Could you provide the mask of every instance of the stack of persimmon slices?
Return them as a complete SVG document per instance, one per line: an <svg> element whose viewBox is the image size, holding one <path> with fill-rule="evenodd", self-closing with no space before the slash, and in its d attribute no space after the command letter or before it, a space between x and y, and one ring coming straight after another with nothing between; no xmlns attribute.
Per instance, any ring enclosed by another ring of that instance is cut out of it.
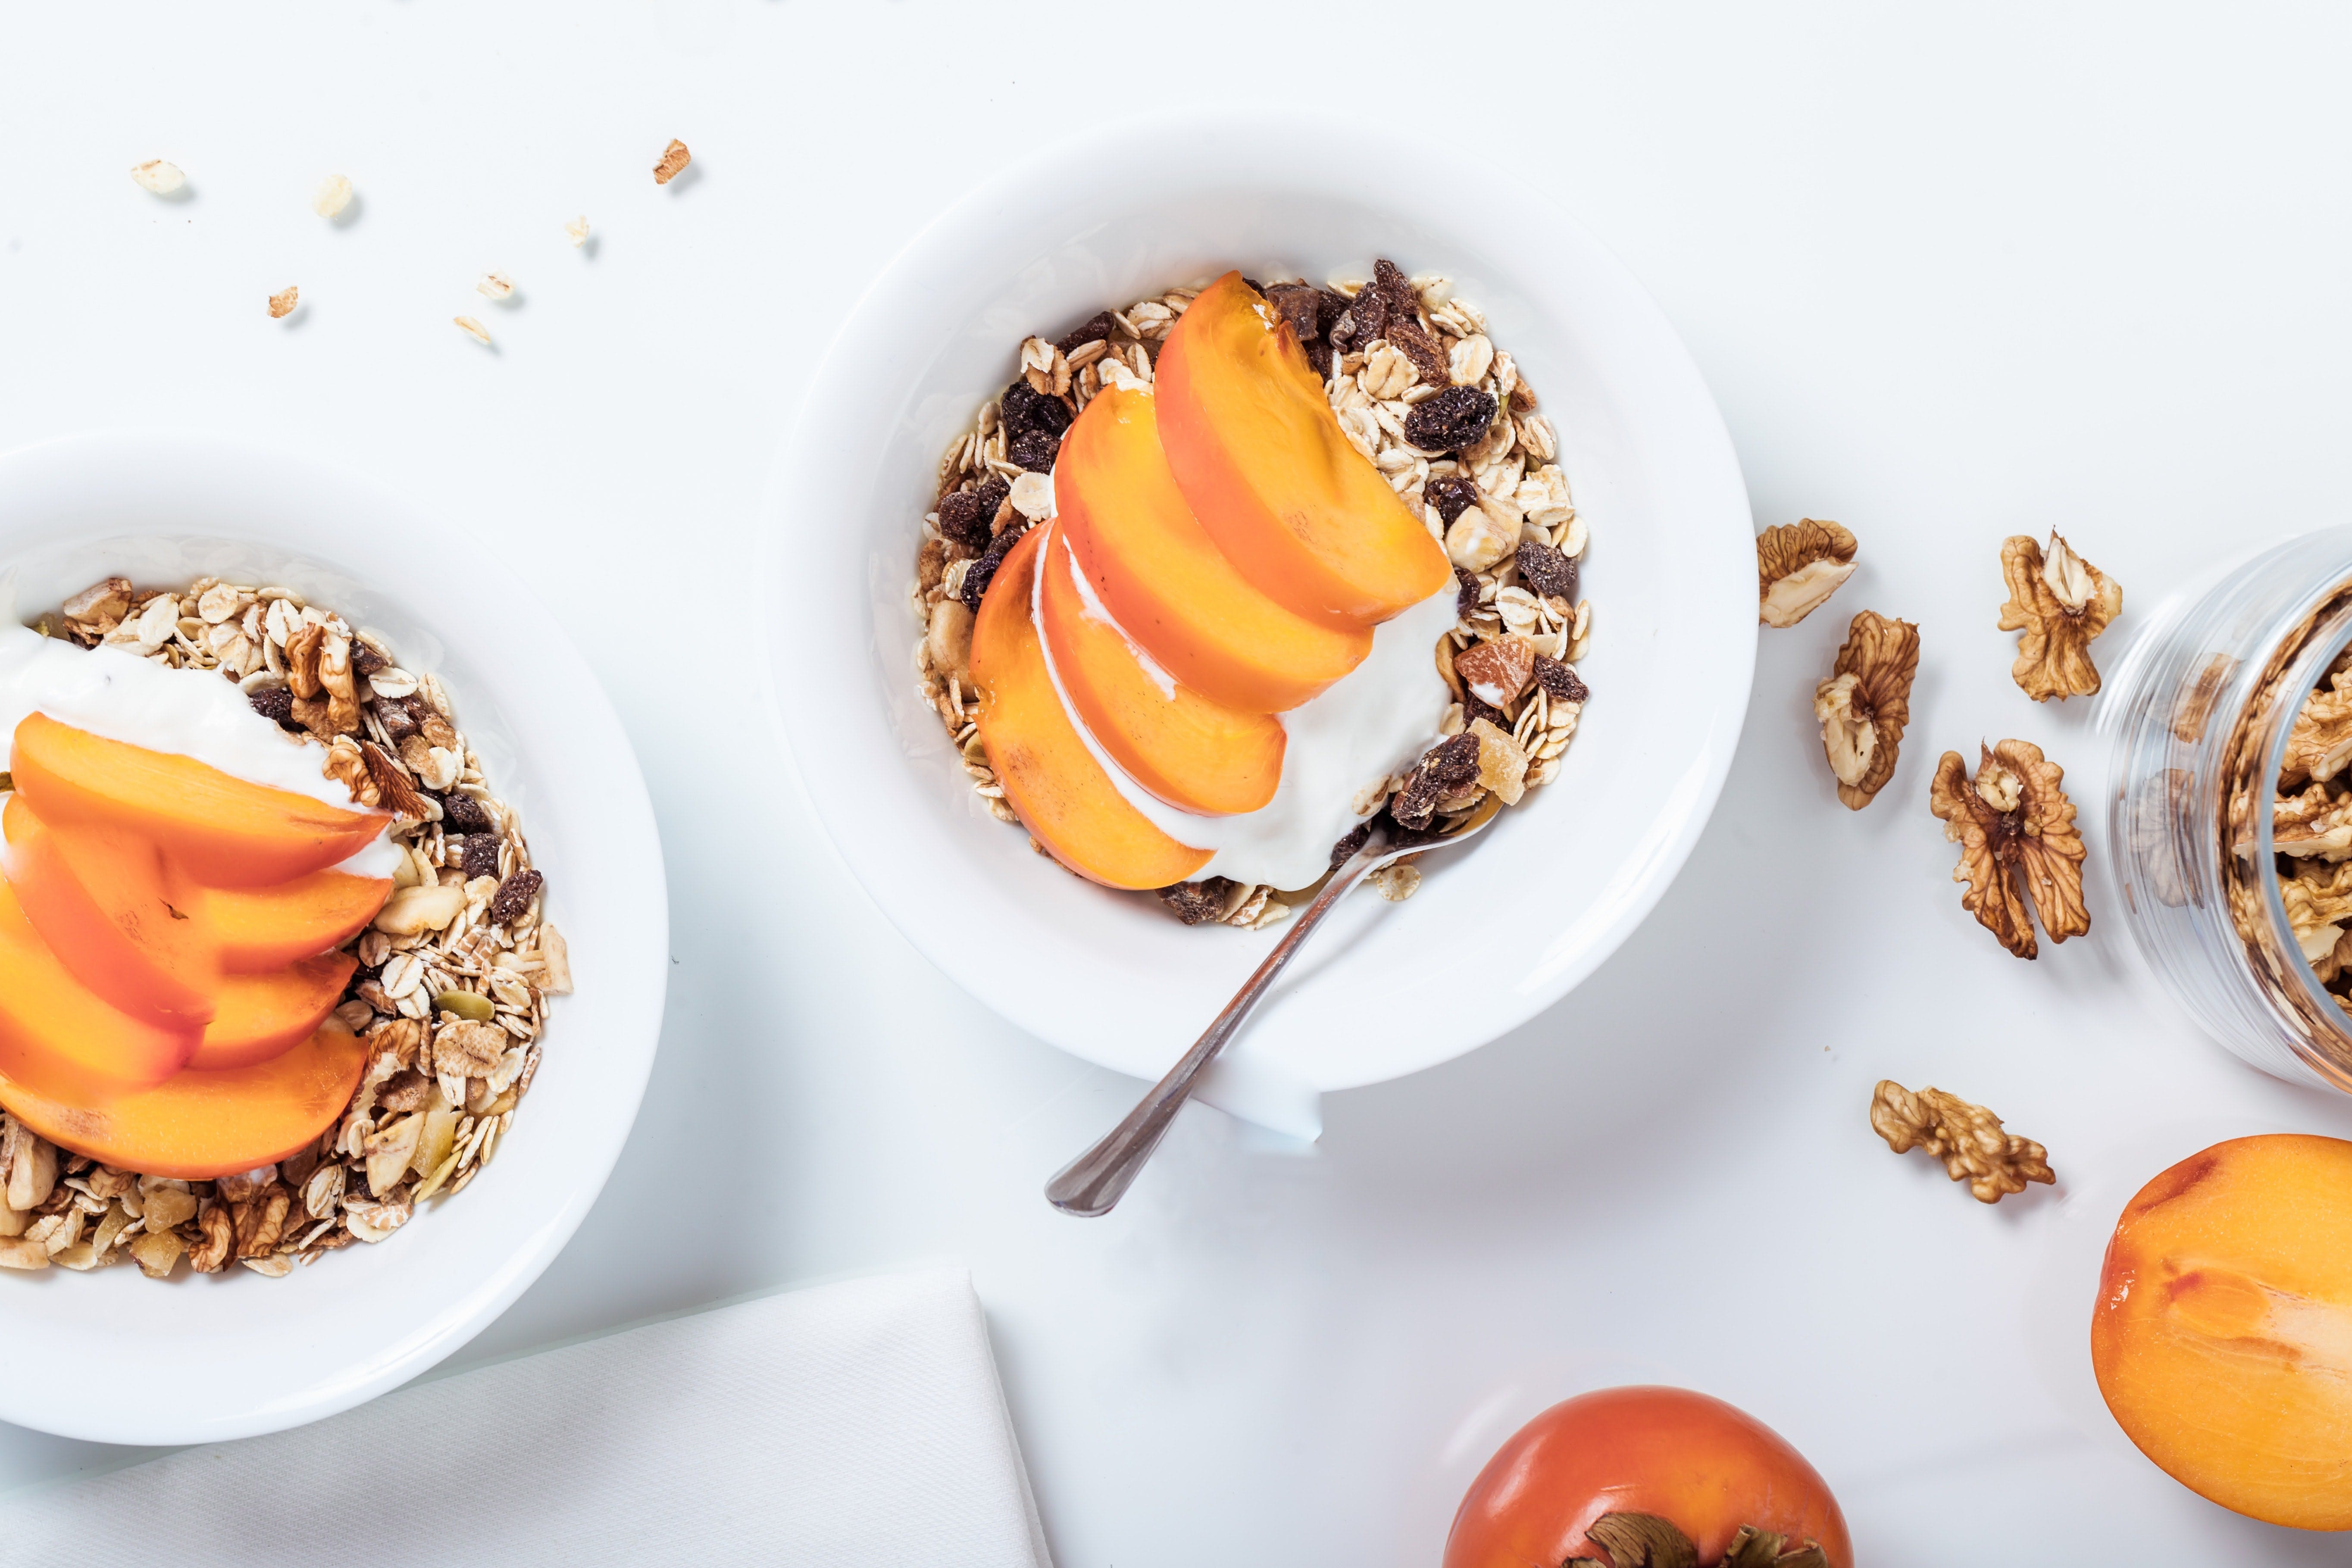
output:
<svg viewBox="0 0 2352 1568"><path fill-rule="evenodd" d="M106 739L36 712L15 731L9 768L14 785L0 816L0 1104L42 1138L119 1169L196 1181L254 1169L291 1154L320 1135L350 1101L364 1068L365 1047L331 1018L357 963L340 949L375 918L393 883L336 868L377 838L393 819L238 779L190 758Z"/></svg>
<svg viewBox="0 0 2352 1568"><path fill-rule="evenodd" d="M992 578L974 625L971 669L981 694L979 733L1007 801L1043 846L1071 870L1114 888L1157 889L1187 879L1211 858L1172 837L1125 799L1072 721L1072 714L1132 783L1179 811L1206 817L1253 812L1271 801L1281 777L1286 735L1276 715L1305 703L1354 670L1371 650L1372 628L1449 585L1452 568L1428 529L1346 437L1293 329L1235 272L1198 295L1168 336L1150 386L1108 385L1071 424L1053 468L1055 518L1020 539Z"/></svg>

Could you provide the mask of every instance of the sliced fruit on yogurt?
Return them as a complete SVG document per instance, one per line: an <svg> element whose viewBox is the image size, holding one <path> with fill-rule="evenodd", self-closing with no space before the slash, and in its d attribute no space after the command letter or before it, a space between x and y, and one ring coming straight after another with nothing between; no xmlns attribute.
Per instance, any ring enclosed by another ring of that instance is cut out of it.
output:
<svg viewBox="0 0 2352 1568"><path fill-rule="evenodd" d="M341 947L373 921L393 893L393 881L328 869L271 888L207 890L204 907L219 942L223 969L232 975L272 973L301 960Z"/></svg>
<svg viewBox="0 0 2352 1568"><path fill-rule="evenodd" d="M37 712L23 720L15 733L10 768L16 787L45 821L59 826L112 826L152 841L198 883L210 888L244 889L268 887L332 868L373 843L393 819L384 813L342 810L290 792L248 783L184 756L157 752L88 733Z"/></svg>
<svg viewBox="0 0 2352 1568"><path fill-rule="evenodd" d="M134 1020L166 1031L201 1030L213 1018L221 970L217 944L202 908L202 891L186 882L151 842L108 826L56 826L41 820L21 795L10 795L4 815L6 851L0 863L26 917L65 970L91 993Z"/></svg>
<svg viewBox="0 0 2352 1568"><path fill-rule="evenodd" d="M183 1070L154 1085L95 1103L38 1089L9 1068L0 1079L0 1104L43 1138L117 1169L193 1181L253 1170L289 1157L316 1140L341 1116L357 1088L369 1053L360 1038L331 1027L256 1066L219 1071Z"/></svg>
<svg viewBox="0 0 2352 1568"><path fill-rule="evenodd" d="M350 953L329 952L303 959L272 974L227 976L220 983L217 1011L186 1067L193 1070L215 1070L245 1067L265 1061L301 1043L316 1031L336 1006L358 963Z"/></svg>
<svg viewBox="0 0 2352 1568"><path fill-rule="evenodd" d="M166 1030L133 1018L111 1005L69 973L26 916L12 886L0 880L0 1074L65 1103L94 1105L164 1080L179 1070L197 1047L202 1026Z"/></svg>
<svg viewBox="0 0 2352 1568"><path fill-rule="evenodd" d="M1215 703L1168 674L1136 648L1087 593L1073 567L1070 552L1056 525L1041 548L1035 608L1038 628L1064 693L1081 721L1129 777L1152 795L1182 811L1211 816L1255 811L1271 800L1280 781L1286 736L1280 721L1269 714L1240 712Z"/></svg>
<svg viewBox="0 0 2352 1568"><path fill-rule="evenodd" d="M1155 370L1159 436L1178 487L1209 536L1251 584L1298 615L1340 628L1361 628L1385 621L1444 588L1453 572L1441 546L1374 466L1350 443L1292 330L1236 272L1229 272L1194 300L1171 332Z"/></svg>
<svg viewBox="0 0 2352 1568"><path fill-rule="evenodd" d="M1056 513L1087 581L1113 619L1174 678L1216 702L1244 712L1283 712L1305 703L1358 668L1372 647L1369 629L1335 627L1295 614L1253 586L1210 537L1178 489L1159 437L1156 398L1149 391L1108 386L1082 411L1063 439L1053 474Z"/></svg>
<svg viewBox="0 0 2352 1568"><path fill-rule="evenodd" d="M1008 803L1047 850L1073 871L1110 887L1137 889L1156 889L1182 881L1208 861L1212 852L1184 846L1160 830L1124 799L1066 715L1031 615L1034 577L1046 528L1033 528L1005 557L982 600L974 628L971 669L982 694L979 733Z"/></svg>

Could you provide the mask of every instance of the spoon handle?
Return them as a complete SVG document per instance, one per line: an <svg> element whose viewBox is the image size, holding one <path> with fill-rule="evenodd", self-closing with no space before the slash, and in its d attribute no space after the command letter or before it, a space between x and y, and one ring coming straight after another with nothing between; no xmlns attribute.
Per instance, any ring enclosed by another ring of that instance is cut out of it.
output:
<svg viewBox="0 0 2352 1568"><path fill-rule="evenodd" d="M1384 855L1378 835L1335 872L1317 899L1297 918L1270 954L1185 1055L1109 1133L1058 1173L1044 1189L1050 1204L1066 1214L1093 1218L1110 1212L1155 1151L1199 1077L1234 1035L1329 910Z"/></svg>

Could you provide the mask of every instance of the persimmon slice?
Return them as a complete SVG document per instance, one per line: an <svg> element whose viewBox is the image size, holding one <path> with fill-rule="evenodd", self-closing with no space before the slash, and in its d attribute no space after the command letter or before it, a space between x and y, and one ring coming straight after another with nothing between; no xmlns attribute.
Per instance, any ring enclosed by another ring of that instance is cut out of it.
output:
<svg viewBox="0 0 2352 1568"><path fill-rule="evenodd" d="M215 1070L250 1066L276 1056L307 1039L335 1008L358 963L349 953L331 952L303 959L272 974L227 976L220 983L217 1011L186 1068L195 1070Z"/></svg>
<svg viewBox="0 0 2352 1568"><path fill-rule="evenodd" d="M74 1103L96 1103L158 1083L179 1070L199 1043L199 1028L168 1030L138 1021L108 1004L70 974L26 917L12 887L0 880L0 1073L42 1095Z"/></svg>
<svg viewBox="0 0 2352 1568"><path fill-rule="evenodd" d="M100 1106L49 1094L12 1075L0 1076L0 1103L44 1139L118 1169L194 1181L247 1171L289 1157L315 1140L341 1114L357 1088L368 1054L363 1041L347 1033L323 1028L300 1044L255 1066L222 1071L183 1070L149 1088L118 1096Z"/></svg>
<svg viewBox="0 0 2352 1568"><path fill-rule="evenodd" d="M306 796L241 780L193 759L105 739L35 712L23 721L15 732L10 767L16 786L44 821L58 826L85 826L121 829L154 844L198 883L211 888L248 889L273 886L331 868L373 843L393 819L384 813L339 809Z"/></svg>
<svg viewBox="0 0 2352 1568"><path fill-rule="evenodd" d="M232 975L272 973L306 958L338 949L366 927L391 896L392 881L328 869L271 888L208 890L203 906L220 946L222 968Z"/></svg>
<svg viewBox="0 0 2352 1568"><path fill-rule="evenodd" d="M0 861L26 917L68 973L104 1001L141 1023L166 1030L201 1029L213 1017L220 969L218 948L201 908L201 890L187 884L152 843L114 827L46 824L19 796L11 795L5 813L6 854Z"/></svg>

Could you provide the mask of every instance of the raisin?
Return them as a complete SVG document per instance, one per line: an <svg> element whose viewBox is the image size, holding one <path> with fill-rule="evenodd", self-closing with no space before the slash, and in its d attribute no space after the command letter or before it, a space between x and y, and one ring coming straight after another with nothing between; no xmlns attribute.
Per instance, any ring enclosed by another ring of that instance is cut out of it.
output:
<svg viewBox="0 0 2352 1568"><path fill-rule="evenodd" d="M417 733L418 727L404 701L379 699L376 702L376 711L391 746L396 751L404 741Z"/></svg>
<svg viewBox="0 0 2352 1568"><path fill-rule="evenodd" d="M1308 362L1318 376L1328 381L1331 374L1334 357L1331 344L1319 339L1302 345Z"/></svg>
<svg viewBox="0 0 2352 1568"><path fill-rule="evenodd" d="M1071 414L1060 399L1034 390L1024 381L1016 381L1008 386L1002 400L1001 413L1008 441L1014 436L1033 430L1043 431L1058 437L1071 423Z"/></svg>
<svg viewBox="0 0 2352 1568"><path fill-rule="evenodd" d="M1373 819L1368 818L1334 844L1328 864L1335 868L1350 858L1368 842L1373 825Z"/></svg>
<svg viewBox="0 0 2352 1568"><path fill-rule="evenodd" d="M1110 312L1105 310L1062 338L1056 346L1065 356L1088 342L1108 340L1115 331L1115 322Z"/></svg>
<svg viewBox="0 0 2352 1568"><path fill-rule="evenodd" d="M1573 601L1577 584L1577 563L1551 545L1526 540L1519 546L1517 554L1517 572L1529 589L1541 597Z"/></svg>
<svg viewBox="0 0 2352 1568"><path fill-rule="evenodd" d="M1234 884L1228 879L1213 878L1204 881L1181 883L1157 889L1157 895L1187 926L1218 919L1223 910L1225 900Z"/></svg>
<svg viewBox="0 0 2352 1568"><path fill-rule="evenodd" d="M994 537L982 554L968 567L962 584L961 596L967 608L977 614L988 587L1003 560L1025 531L1025 526L1007 526Z"/></svg>
<svg viewBox="0 0 2352 1568"><path fill-rule="evenodd" d="M1456 565L1454 569L1459 586L1456 604L1457 617L1466 617L1475 610L1480 601L1482 589L1476 575L1465 568Z"/></svg>
<svg viewBox="0 0 2352 1568"><path fill-rule="evenodd" d="M1400 315L1392 319L1387 331L1388 341L1412 361L1423 383L1444 388L1452 380L1448 358L1434 336L1406 317Z"/></svg>
<svg viewBox="0 0 2352 1568"><path fill-rule="evenodd" d="M392 661L387 655L365 639L354 637L351 646L351 661L353 671L360 676L371 676L378 671L391 667Z"/></svg>
<svg viewBox="0 0 2352 1568"><path fill-rule="evenodd" d="M1508 734L1512 729L1511 722L1503 711L1484 701L1475 694L1465 690L1464 700L1465 727L1483 718Z"/></svg>
<svg viewBox="0 0 2352 1568"><path fill-rule="evenodd" d="M1405 438L1412 446L1427 452L1457 451L1478 441L1492 424L1497 406L1493 395L1469 387L1448 387L1410 409L1405 421Z"/></svg>
<svg viewBox="0 0 2352 1568"><path fill-rule="evenodd" d="M487 808L474 796L454 792L441 798L444 828L467 835L486 835L493 832L494 825Z"/></svg>
<svg viewBox="0 0 2352 1568"><path fill-rule="evenodd" d="M1474 734L1459 733L1439 743L1424 755L1419 769L1448 791L1476 779L1479 770L1479 741Z"/></svg>
<svg viewBox="0 0 2352 1568"><path fill-rule="evenodd" d="M292 723L293 693L283 686L255 690L249 697L250 705L257 713L281 725Z"/></svg>
<svg viewBox="0 0 2352 1568"><path fill-rule="evenodd" d="M497 877L499 869L499 840L488 834L473 834L464 837L460 869L468 881L482 877Z"/></svg>
<svg viewBox="0 0 2352 1568"><path fill-rule="evenodd" d="M1346 297L1329 289L1318 289L1317 293L1318 306L1318 325L1320 332L1327 335L1333 331L1350 308L1350 302Z"/></svg>
<svg viewBox="0 0 2352 1568"><path fill-rule="evenodd" d="M1406 275L1390 260L1379 258L1375 263L1372 287L1379 289L1391 317L1402 317L1409 320L1416 318L1419 302L1418 295Z"/></svg>
<svg viewBox="0 0 2352 1568"><path fill-rule="evenodd" d="M991 523L1009 494L1009 485L1002 477L992 475L974 490L951 492L941 498L938 509L941 533L971 549L984 549L991 537Z"/></svg>
<svg viewBox="0 0 2352 1568"><path fill-rule="evenodd" d="M1267 297L1280 317L1290 326L1303 345L1319 337L1319 291L1303 284L1276 285Z"/></svg>
<svg viewBox="0 0 2352 1568"><path fill-rule="evenodd" d="M544 884L543 876L535 870L524 869L515 873L501 883L490 904L489 918L494 924L508 924L525 912L533 899L539 895Z"/></svg>
<svg viewBox="0 0 2352 1568"><path fill-rule="evenodd" d="M1581 702L1589 698L1589 689L1569 665L1539 653L1535 658L1534 678L1553 700Z"/></svg>
<svg viewBox="0 0 2352 1568"><path fill-rule="evenodd" d="M1007 459L1027 471L1047 473L1052 470L1058 450L1060 437L1034 429L1013 437L1007 446Z"/></svg>
<svg viewBox="0 0 2352 1568"><path fill-rule="evenodd" d="M1386 335L1389 315L1384 300L1377 289L1368 284L1356 297L1335 332L1344 335L1344 341L1335 336L1335 345L1346 352L1356 352Z"/></svg>
<svg viewBox="0 0 2352 1568"><path fill-rule="evenodd" d="M1427 481L1423 489L1423 503L1435 510L1444 522L1450 527L1462 512L1476 503L1479 494L1475 483L1466 476L1454 475L1435 478Z"/></svg>

